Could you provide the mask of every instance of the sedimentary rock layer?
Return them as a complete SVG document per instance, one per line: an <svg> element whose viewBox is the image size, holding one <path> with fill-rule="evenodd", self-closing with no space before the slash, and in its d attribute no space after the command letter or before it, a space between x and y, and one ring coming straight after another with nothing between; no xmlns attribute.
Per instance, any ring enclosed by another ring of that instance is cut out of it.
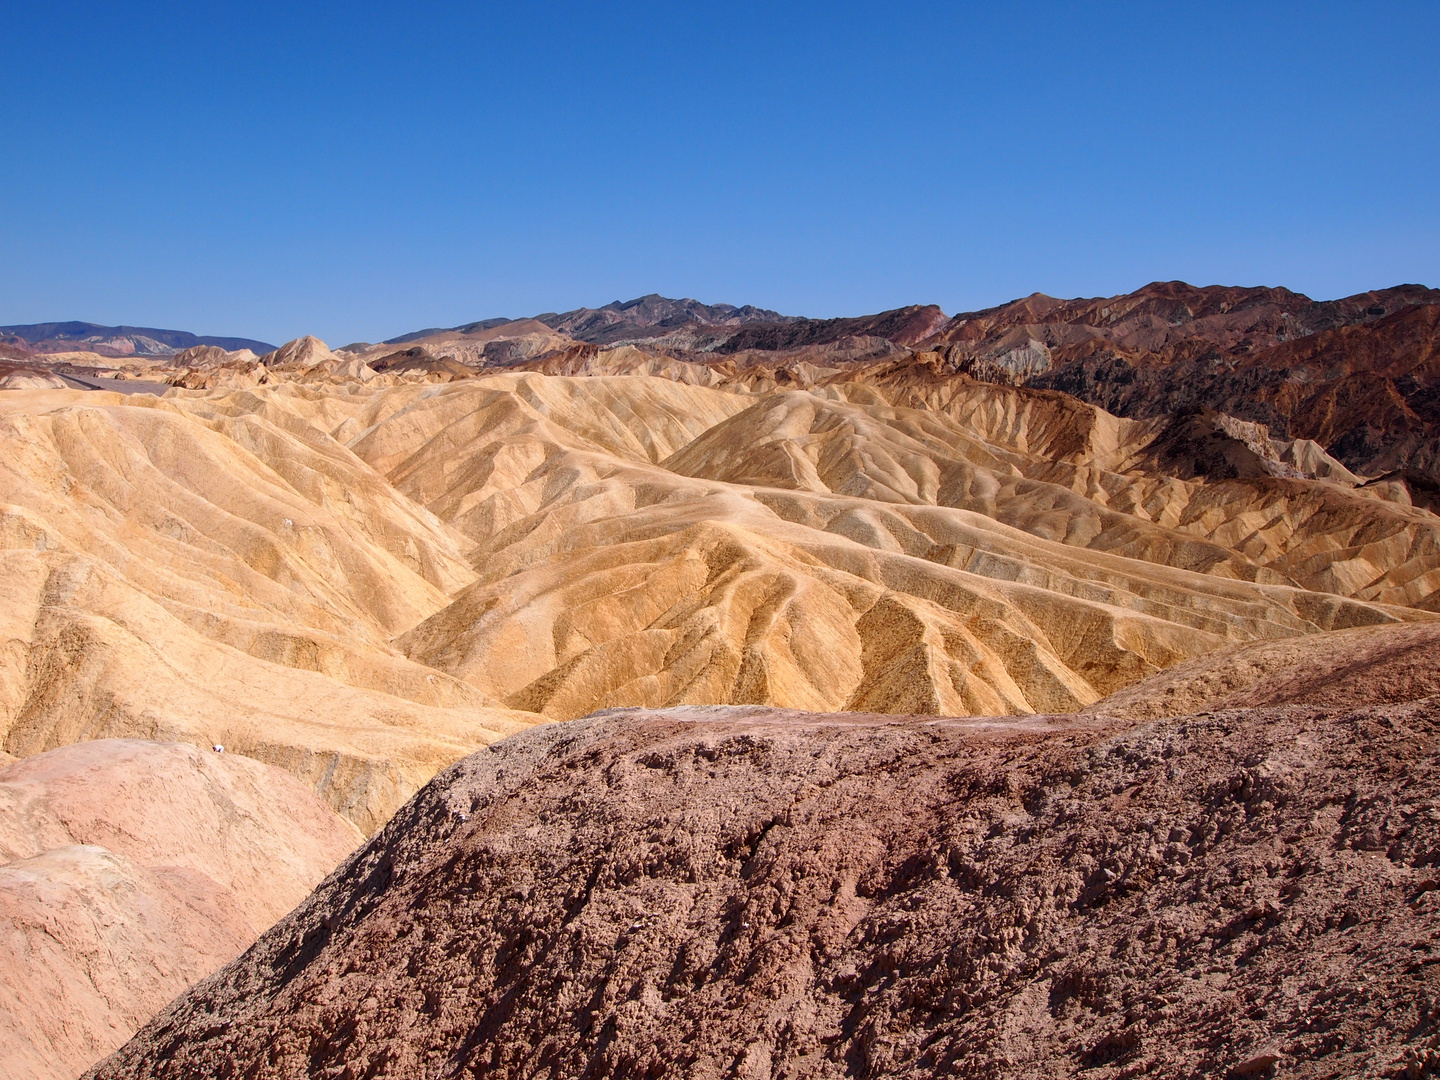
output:
<svg viewBox="0 0 1440 1080"><path fill-rule="evenodd" d="M662 375L560 376L506 371L441 384L382 374L360 381L318 341L282 348L310 373L304 380L243 389L175 390L164 396L17 390L0 399L0 557L5 566L0 693L2 746L20 756L90 737L133 736L219 743L293 771L368 832L448 761L529 724L616 706L747 703L809 709L964 715L1069 711L1215 648L1359 626L1432 621L1440 584L1440 517L1360 488L1323 452L1272 439L1255 426L1215 421L1190 463L1220 460L1233 468L1221 478L1170 471L1184 439L1165 423L1123 420L1060 394L986 384L914 363L791 390L741 381L705 387Z"/></svg>

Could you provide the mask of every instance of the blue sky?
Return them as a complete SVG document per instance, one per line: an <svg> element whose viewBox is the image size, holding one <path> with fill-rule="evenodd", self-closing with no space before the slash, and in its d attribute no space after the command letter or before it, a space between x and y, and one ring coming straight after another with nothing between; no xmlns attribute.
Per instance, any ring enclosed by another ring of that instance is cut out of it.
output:
<svg viewBox="0 0 1440 1080"><path fill-rule="evenodd" d="M1067 296L1125 292L1153 279L1287 286L1323 298L1410 281L1440 286L1440 10L1436 3L1086 4L832 3L413 4L9 3L0 8L0 324L78 318L283 340L311 331L335 345L497 315L519 316L659 292L828 317L927 301L955 313L1038 291Z"/></svg>

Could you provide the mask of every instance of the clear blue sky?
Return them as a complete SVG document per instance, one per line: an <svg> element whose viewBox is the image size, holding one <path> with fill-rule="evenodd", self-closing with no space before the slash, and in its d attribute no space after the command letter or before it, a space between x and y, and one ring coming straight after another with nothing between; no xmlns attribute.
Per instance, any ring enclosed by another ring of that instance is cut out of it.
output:
<svg viewBox="0 0 1440 1080"><path fill-rule="evenodd" d="M497 315L519 316L659 292L829 317L931 301L954 313L1037 291L1066 296L1125 292L1153 279L1288 286L1321 298L1409 281L1440 284L1440 3L1405 3L724 3L343 4L65 3L0 4L0 324L78 318L283 340L312 331L335 345Z"/></svg>

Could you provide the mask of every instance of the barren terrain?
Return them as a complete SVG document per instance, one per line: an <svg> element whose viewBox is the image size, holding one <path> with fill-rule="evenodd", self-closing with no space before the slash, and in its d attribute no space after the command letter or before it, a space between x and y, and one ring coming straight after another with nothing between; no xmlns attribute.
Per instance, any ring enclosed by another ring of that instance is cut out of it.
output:
<svg viewBox="0 0 1440 1080"><path fill-rule="evenodd" d="M1179 478L1162 471L1152 450L1165 427L1120 419L1062 396L911 369L804 389L694 385L657 375L571 376L502 372L442 383L337 374L259 387L120 396L76 391L15 391L0 399L6 646L0 661L0 729L5 749L21 756L89 737L133 736L219 743L293 771L365 830L376 828L440 766L541 719L571 719L605 707L751 703L795 708L965 715L1068 711L1217 647L1353 627L1429 621L1440 584L1440 517L1329 477L1324 454L1308 458L1311 474ZM1250 441L1277 463L1285 450Z"/></svg>
<svg viewBox="0 0 1440 1080"><path fill-rule="evenodd" d="M1130 727L1105 716L976 721L799 715L764 708L621 711L516 736L445 771L344 868L243 957L177 1001L91 1076L680 1077L1273 1075L1423 1075L1440 1041L1435 864L1440 842L1435 761L1440 710L1433 696L1418 703L1336 711L1309 706L1224 711Z"/></svg>
<svg viewBox="0 0 1440 1080"><path fill-rule="evenodd" d="M1440 488L1434 291L1410 285L1322 303L1281 289L1196 288L1172 281L1120 297L1065 301L1038 295L952 319L932 304L828 321L657 296L525 319L495 318L335 349L310 336L283 345L87 323L12 327L0 343L0 785L73 762L118 809L42 829L22 798L0 814L16 960L1 1015L27 1068L75 1073L282 915L363 833L373 845L247 955L155 1022L102 1075L458 1075L1071 1075L1423 1071L1431 1047L1432 731L1440 674ZM222 840L237 784L248 793L245 840ZM269 882L253 871L263 851L294 869Z"/></svg>
<svg viewBox="0 0 1440 1080"><path fill-rule="evenodd" d="M35 1080L67 1080L119 1045L169 999L235 956L305 896L362 837L289 774L249 759L181 745L131 740L99 740L52 750L0 768L0 1006L0 1075Z"/></svg>

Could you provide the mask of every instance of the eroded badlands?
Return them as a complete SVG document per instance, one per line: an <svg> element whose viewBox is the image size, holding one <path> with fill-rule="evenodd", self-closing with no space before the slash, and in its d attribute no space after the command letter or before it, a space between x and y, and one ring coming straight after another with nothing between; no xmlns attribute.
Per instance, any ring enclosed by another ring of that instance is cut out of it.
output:
<svg viewBox="0 0 1440 1080"><path fill-rule="evenodd" d="M1432 920L1434 695L1440 690L1440 493L1433 477L1436 294L1413 286L1318 304L1283 290L1206 290L1160 283L1110 301L1027 300L954 319L920 306L857 319L813 320L656 297L529 320L495 320L335 351L308 337L262 355L208 344L139 357L159 339L105 338L103 358L61 339L4 345L0 424L0 898L10 924L0 998L7 1069L66 1078L119 1045L160 1006L244 950L367 835L373 841L252 950L162 1014L97 1075L293 1075L365 1061L374 1075L744 1075L1127 1074L1143 1065L1183 1075L1271 1070L1316 1060L1418 1075L1440 1061L1432 1004L1385 1012L1413 976ZM456 978L429 944L473 920L475 940L499 942L470 1000L431 999ZM466 827L463 805L509 807L534 826L522 845L499 819ZM488 866L420 888L375 867L449 867ZM813 807L814 829L787 820L775 800ZM655 821L666 783L690 792ZM1388 1026L1378 1049L1360 1046L1370 1021ZM864 850L834 846L839 821ZM547 963L573 982L551 995Z"/></svg>
<svg viewBox="0 0 1440 1080"><path fill-rule="evenodd" d="M450 383L329 381L126 397L74 391L15 391L0 398L4 652L0 670L0 725L7 751L21 756L88 738L130 736L220 744L293 772L364 830L373 830L443 764L527 725L617 706L753 703L808 709L964 715L1071 711L1180 662L1225 646L1369 625L1430 621L1440 579L1440 517L1330 480L1264 477L1176 479L1147 457L1164 425L1122 420L1063 396L921 373L892 381L836 382L806 390L695 386L666 377L494 373Z"/></svg>

